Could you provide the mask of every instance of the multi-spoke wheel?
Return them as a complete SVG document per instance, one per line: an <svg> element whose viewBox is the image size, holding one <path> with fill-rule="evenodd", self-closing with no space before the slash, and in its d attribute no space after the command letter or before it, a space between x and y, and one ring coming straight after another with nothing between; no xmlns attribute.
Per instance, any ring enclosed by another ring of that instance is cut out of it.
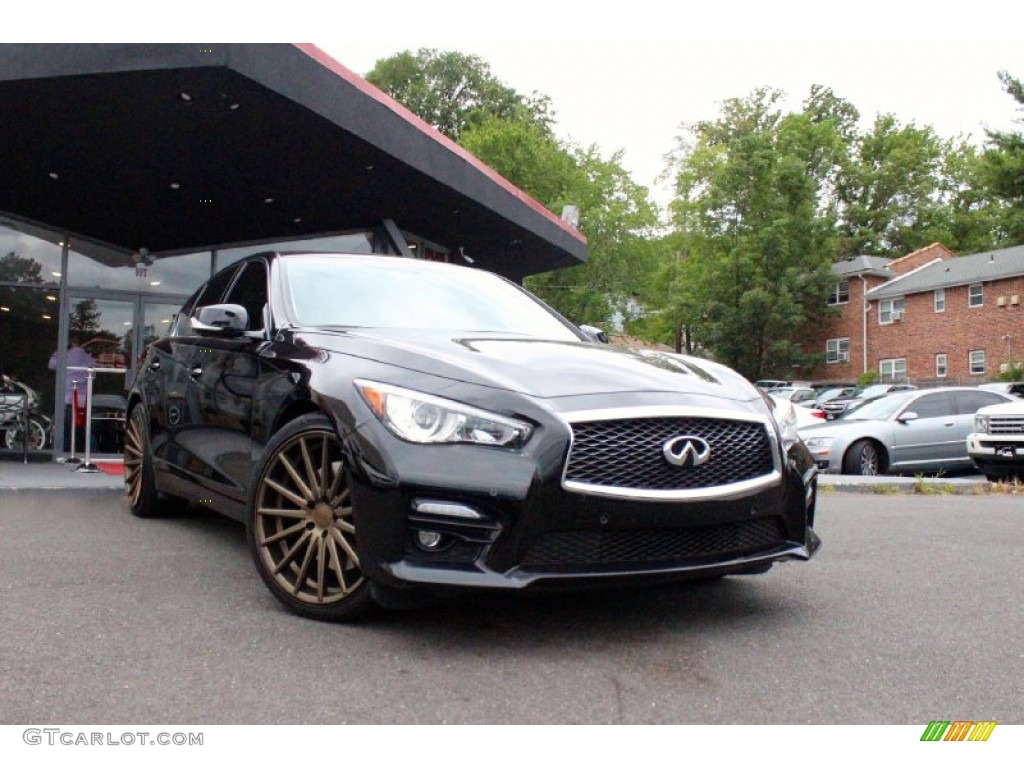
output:
<svg viewBox="0 0 1024 768"><path fill-rule="evenodd" d="M162 497L156 489L154 478L147 420L145 409L142 405L136 405L128 418L125 432L124 453L124 472L125 492L131 513L139 517L152 517L167 514L175 505L171 499Z"/></svg>
<svg viewBox="0 0 1024 768"><path fill-rule="evenodd" d="M873 476L883 473L885 469L885 460L877 444L873 440L863 439L854 443L846 453L843 463L843 470L845 474Z"/></svg>
<svg viewBox="0 0 1024 768"><path fill-rule="evenodd" d="M270 441L259 465L250 498L249 541L257 570L274 595L291 610L309 617L334 621L350 619L364 612L373 602L360 566L351 496L340 443L329 420L318 414L309 414L291 422Z"/></svg>
<svg viewBox="0 0 1024 768"><path fill-rule="evenodd" d="M47 445L47 431L43 424L37 419L31 418L29 422L29 431L28 450L41 450ZM8 449L15 450L23 449L25 429L9 429L5 435L5 442Z"/></svg>

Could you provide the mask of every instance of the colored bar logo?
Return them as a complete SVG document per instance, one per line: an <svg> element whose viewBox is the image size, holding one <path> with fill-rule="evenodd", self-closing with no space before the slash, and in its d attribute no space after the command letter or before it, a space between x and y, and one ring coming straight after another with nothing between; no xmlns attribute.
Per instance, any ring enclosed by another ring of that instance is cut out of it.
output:
<svg viewBox="0 0 1024 768"><path fill-rule="evenodd" d="M997 721L930 721L920 740L925 741L987 741L997 724Z"/></svg>

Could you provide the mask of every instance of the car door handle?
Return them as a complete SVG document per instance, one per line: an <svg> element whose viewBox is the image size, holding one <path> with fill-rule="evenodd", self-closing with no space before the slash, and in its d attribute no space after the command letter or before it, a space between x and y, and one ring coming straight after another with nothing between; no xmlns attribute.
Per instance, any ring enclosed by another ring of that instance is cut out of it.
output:
<svg viewBox="0 0 1024 768"><path fill-rule="evenodd" d="M949 423L944 423L943 427L953 427L955 426L955 422L947 422Z"/></svg>
<svg viewBox="0 0 1024 768"><path fill-rule="evenodd" d="M192 368L190 372L190 378L195 379L202 375L203 370L201 366L197 366Z"/></svg>

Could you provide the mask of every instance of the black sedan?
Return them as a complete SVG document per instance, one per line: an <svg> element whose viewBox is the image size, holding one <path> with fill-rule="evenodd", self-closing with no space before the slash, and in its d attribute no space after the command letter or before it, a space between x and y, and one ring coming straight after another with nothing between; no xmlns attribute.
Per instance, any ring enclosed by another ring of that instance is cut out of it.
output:
<svg viewBox="0 0 1024 768"><path fill-rule="evenodd" d="M126 494L133 514L158 515L185 501L202 504L246 523L255 566L272 593L291 610L316 619L353 619L375 603L394 604L424 590L582 586L766 572L776 561L809 559L821 543L813 530L817 471L790 418L779 425L763 395L736 373L706 360L606 346L574 326L519 287L495 275L466 267L381 256L270 253L251 256L217 274L182 307L170 335L150 345L129 399L125 451Z"/></svg>

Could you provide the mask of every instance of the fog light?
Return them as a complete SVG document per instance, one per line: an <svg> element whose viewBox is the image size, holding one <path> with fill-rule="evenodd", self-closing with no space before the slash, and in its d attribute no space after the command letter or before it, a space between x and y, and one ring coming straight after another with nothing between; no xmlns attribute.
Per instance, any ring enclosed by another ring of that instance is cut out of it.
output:
<svg viewBox="0 0 1024 768"><path fill-rule="evenodd" d="M444 541L444 537L439 533L432 531L419 531L416 535L416 542L419 547L427 551L437 551L442 548Z"/></svg>

